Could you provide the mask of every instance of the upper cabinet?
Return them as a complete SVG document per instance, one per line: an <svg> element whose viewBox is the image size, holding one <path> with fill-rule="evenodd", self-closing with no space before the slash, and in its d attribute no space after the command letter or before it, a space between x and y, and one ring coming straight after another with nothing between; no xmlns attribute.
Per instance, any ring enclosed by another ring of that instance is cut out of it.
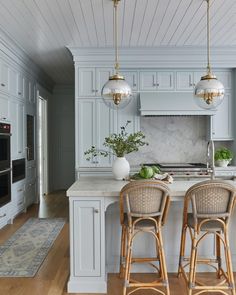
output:
<svg viewBox="0 0 236 295"><path fill-rule="evenodd" d="M176 90L181 91L193 91L193 89L200 80L202 78L200 77L204 75L204 72L196 71L195 72L191 71L177 71L176 74Z"/></svg>
<svg viewBox="0 0 236 295"><path fill-rule="evenodd" d="M140 91L155 91L159 90L161 91L174 90L174 74L173 72L165 71L140 71Z"/></svg>
<svg viewBox="0 0 236 295"><path fill-rule="evenodd" d="M9 90L9 67L7 63L6 63L2 60L0 60L0 89L5 92L8 92Z"/></svg>
<svg viewBox="0 0 236 295"><path fill-rule="evenodd" d="M130 70L125 70L121 69L121 72L120 70L122 77L123 75L126 81L129 85L131 87L132 91L137 91L139 89L138 86L138 71Z"/></svg>
<svg viewBox="0 0 236 295"><path fill-rule="evenodd" d="M23 97L23 92L24 88L23 90L24 81L23 76L21 72L18 72L17 79L17 95L19 98L23 98L24 96Z"/></svg>
<svg viewBox="0 0 236 295"><path fill-rule="evenodd" d="M114 69L110 68L80 68L78 71L78 76L79 82L78 86L79 88L78 90L79 96L86 97L92 97L96 96L99 97L101 96L101 92L103 85L107 82L109 78L112 74Z"/></svg>
<svg viewBox="0 0 236 295"><path fill-rule="evenodd" d="M233 106L232 96L230 93L226 93L223 101L221 105L219 106L215 115L211 117L210 122L210 138L214 140L220 140L218 141L225 140L232 140L234 139L233 128L233 117L232 113L233 111L232 104Z"/></svg>

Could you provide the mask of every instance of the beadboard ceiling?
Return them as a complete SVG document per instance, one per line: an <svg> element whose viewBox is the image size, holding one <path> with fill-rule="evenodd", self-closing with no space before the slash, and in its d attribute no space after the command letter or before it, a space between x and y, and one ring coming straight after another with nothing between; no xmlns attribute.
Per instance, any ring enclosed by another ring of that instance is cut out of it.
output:
<svg viewBox="0 0 236 295"><path fill-rule="evenodd" d="M0 0L1 7L0 12L0 29L18 44L36 64L38 64L57 84L68 84L73 83L74 72L72 58L65 46L89 47L113 47L113 5L111 0ZM206 42L206 2L202 0L122 0L119 6L119 17L120 47L134 47L185 46L204 46ZM236 46L236 0L211 0L211 46Z"/></svg>

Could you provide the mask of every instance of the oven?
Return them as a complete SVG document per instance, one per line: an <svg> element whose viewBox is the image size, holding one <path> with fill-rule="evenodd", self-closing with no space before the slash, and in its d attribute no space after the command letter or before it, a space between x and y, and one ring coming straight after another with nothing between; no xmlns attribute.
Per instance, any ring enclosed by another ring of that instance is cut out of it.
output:
<svg viewBox="0 0 236 295"><path fill-rule="evenodd" d="M9 167L8 169L0 171L0 207L11 201L11 170Z"/></svg>
<svg viewBox="0 0 236 295"><path fill-rule="evenodd" d="M11 128L10 124L4 123L0 123L0 207L11 201L11 163L10 154L11 148L10 144L11 134Z"/></svg>
<svg viewBox="0 0 236 295"><path fill-rule="evenodd" d="M12 183L14 183L21 180L25 178L25 171L26 169L25 158L20 159L14 160L12 162Z"/></svg>
<svg viewBox="0 0 236 295"><path fill-rule="evenodd" d="M0 123L0 171L10 168L10 135L11 137L10 128L10 124L2 123Z"/></svg>

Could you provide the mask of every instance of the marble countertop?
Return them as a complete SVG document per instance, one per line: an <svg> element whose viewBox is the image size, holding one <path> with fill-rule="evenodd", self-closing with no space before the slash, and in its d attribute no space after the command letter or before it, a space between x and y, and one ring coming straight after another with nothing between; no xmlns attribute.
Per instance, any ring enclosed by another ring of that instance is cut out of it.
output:
<svg viewBox="0 0 236 295"><path fill-rule="evenodd" d="M82 177L74 183L67 191L67 196L70 197L118 197L119 193L123 186L129 182L127 181L118 181L108 177ZM198 182L203 181L200 179L195 179L193 180L176 180L171 184L167 184L169 187L171 192L170 194L173 200L176 197L183 197L188 189L193 185ZM229 182L236 186L236 182L229 180Z"/></svg>

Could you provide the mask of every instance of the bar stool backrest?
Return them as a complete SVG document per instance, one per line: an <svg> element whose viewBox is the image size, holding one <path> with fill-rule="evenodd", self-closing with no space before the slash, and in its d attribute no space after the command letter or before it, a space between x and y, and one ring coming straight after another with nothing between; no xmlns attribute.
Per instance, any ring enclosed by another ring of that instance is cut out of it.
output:
<svg viewBox="0 0 236 295"><path fill-rule="evenodd" d="M193 185L186 193L186 198L191 199L193 217L196 221L197 218L209 218L213 219L222 218L228 218L230 215L233 207L235 196L235 187L229 183L225 181L221 180L209 180Z"/></svg>
<svg viewBox="0 0 236 295"><path fill-rule="evenodd" d="M120 193L120 204L121 224L124 217L124 209L126 206L126 212L128 216L135 217L153 217L158 216L162 217L165 210L167 199L169 200L169 187L160 181L145 180L147 181L137 180L139 181L133 181L128 184L124 186Z"/></svg>

